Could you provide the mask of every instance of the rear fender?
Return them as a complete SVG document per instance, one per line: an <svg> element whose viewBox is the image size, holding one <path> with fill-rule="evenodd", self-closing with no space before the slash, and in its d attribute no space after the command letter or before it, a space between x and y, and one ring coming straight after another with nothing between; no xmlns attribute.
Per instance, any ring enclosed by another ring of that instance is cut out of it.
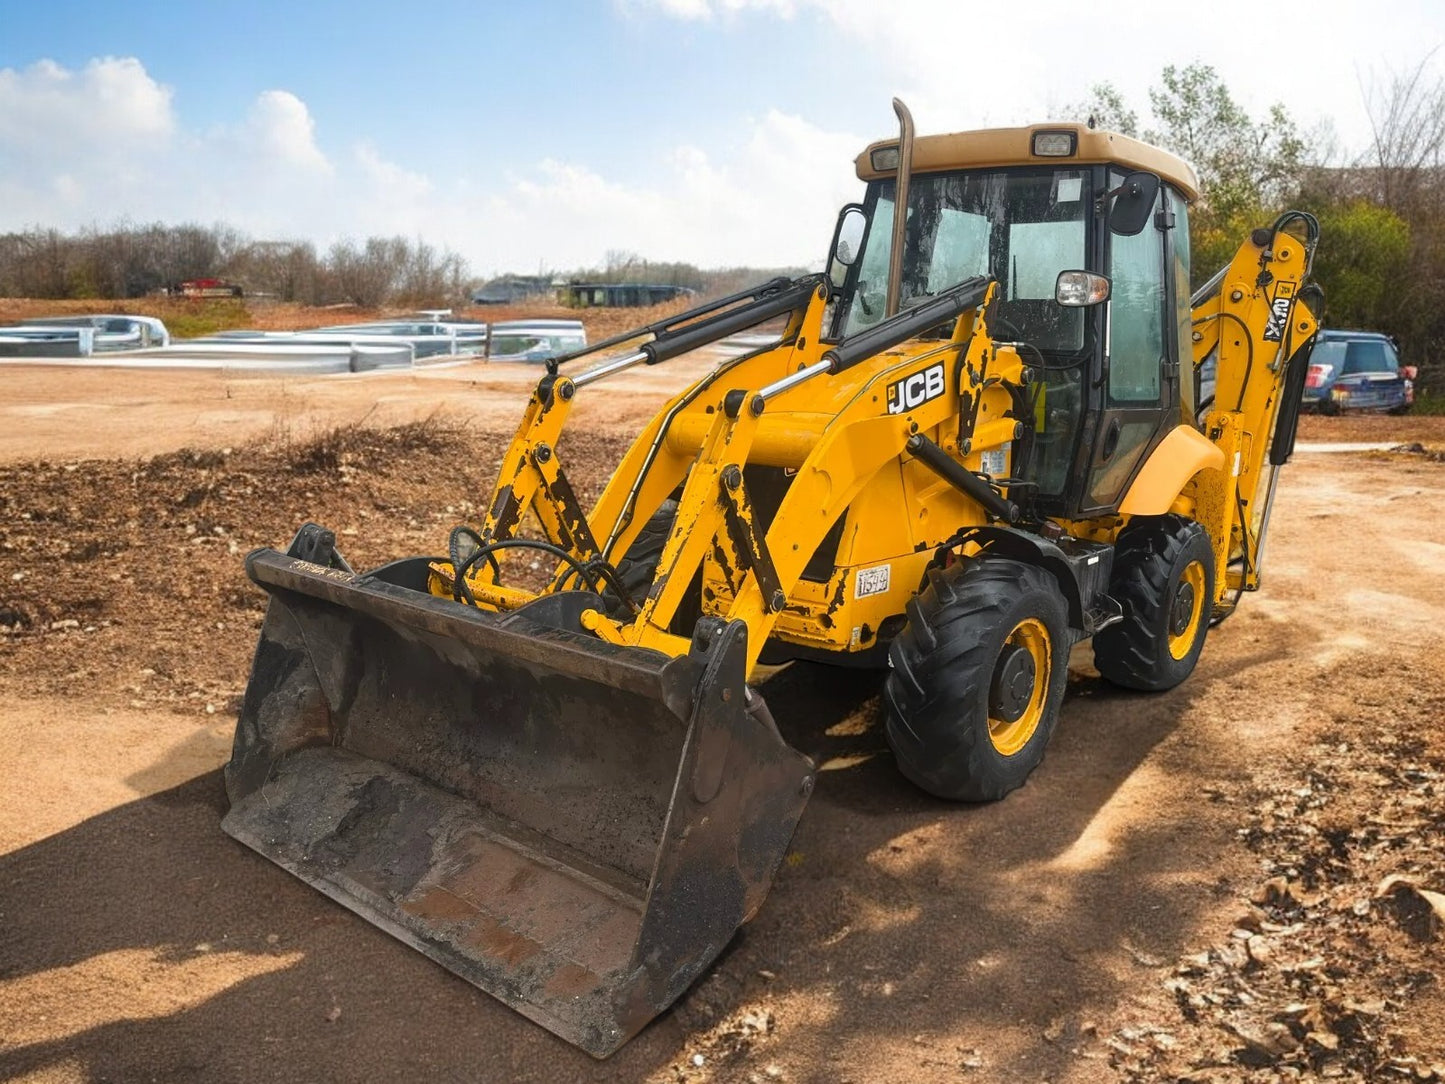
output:
<svg viewBox="0 0 1445 1084"><path fill-rule="evenodd" d="M1166 514L1192 478L1202 470L1224 468L1224 452L1202 433L1190 426L1180 425L1175 427L1153 451L1131 485L1119 509L1121 516L1149 516Z"/></svg>

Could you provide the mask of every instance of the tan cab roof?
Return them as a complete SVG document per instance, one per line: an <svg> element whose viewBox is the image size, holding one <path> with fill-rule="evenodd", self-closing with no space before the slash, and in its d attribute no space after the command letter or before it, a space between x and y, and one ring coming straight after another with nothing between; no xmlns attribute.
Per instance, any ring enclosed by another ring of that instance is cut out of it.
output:
<svg viewBox="0 0 1445 1084"><path fill-rule="evenodd" d="M1125 135L1091 128L1075 122L1037 124L1028 127L992 129L915 137L913 149L913 172L922 172L1021 165L1118 164L1126 168L1151 171L1176 187L1191 202L1199 197L1198 180L1193 167L1175 155ZM1039 131L1074 132L1077 138L1077 152L1068 158L1035 156L1032 152L1032 135ZM875 149L898 146L897 138L873 143L856 159L857 176L865 182L893 175L890 171L873 170L870 156Z"/></svg>

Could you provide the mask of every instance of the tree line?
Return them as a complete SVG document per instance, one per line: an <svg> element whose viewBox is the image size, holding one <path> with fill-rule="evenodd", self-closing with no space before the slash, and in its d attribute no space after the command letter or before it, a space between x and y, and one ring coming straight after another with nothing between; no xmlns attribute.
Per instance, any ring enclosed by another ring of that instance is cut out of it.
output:
<svg viewBox="0 0 1445 1084"><path fill-rule="evenodd" d="M216 278L241 285L248 295L316 305L347 303L370 307L385 305L450 306L463 303L477 282L463 257L402 236L340 241L323 252L305 241L255 241L228 226L154 224L85 229L71 235L43 227L0 235L0 296L52 299L135 298L167 290L191 279ZM650 261L630 252L610 249L602 265L549 276L560 281L591 281L679 285L705 295L734 292L780 274L797 275L805 270L749 268L702 269L690 263Z"/></svg>
<svg viewBox="0 0 1445 1084"><path fill-rule="evenodd" d="M72 235L44 227L0 235L0 296L43 298L135 298L165 290L192 279L217 278L241 284L247 293L309 304L349 303L363 306L452 304L462 299L471 277L462 257L404 237L373 237L360 242L345 239L321 253L311 242L255 241L225 226L153 224L86 229Z"/></svg>
<svg viewBox="0 0 1445 1084"><path fill-rule="evenodd" d="M629 250L607 250L604 262L600 267L584 268L556 277L566 280L617 283L640 283L686 287L705 297L721 296L752 287L778 276L791 278L807 274L809 269L801 267L764 268L749 266L704 269L687 262L651 261Z"/></svg>

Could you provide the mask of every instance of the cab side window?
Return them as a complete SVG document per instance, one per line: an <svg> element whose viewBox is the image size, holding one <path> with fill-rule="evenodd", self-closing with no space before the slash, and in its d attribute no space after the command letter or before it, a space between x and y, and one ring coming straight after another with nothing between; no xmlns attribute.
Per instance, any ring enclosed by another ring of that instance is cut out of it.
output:
<svg viewBox="0 0 1445 1084"><path fill-rule="evenodd" d="M1168 206L1173 213L1173 227L1168 233L1172 255L1174 282L1174 304L1177 329L1174 346L1181 366L1188 372L1193 358L1190 273L1191 263L1189 240L1188 205L1175 189L1167 188ZM1195 401L1195 383L1193 379L1184 379L1179 383L1184 418L1191 419L1195 417L1197 405Z"/></svg>
<svg viewBox="0 0 1445 1084"><path fill-rule="evenodd" d="M1164 271L1164 248L1159 231L1152 220L1135 236L1113 235L1111 239L1110 365L1108 382L1110 399L1117 403L1158 402L1161 396L1161 372L1166 355L1165 338L1166 285Z"/></svg>

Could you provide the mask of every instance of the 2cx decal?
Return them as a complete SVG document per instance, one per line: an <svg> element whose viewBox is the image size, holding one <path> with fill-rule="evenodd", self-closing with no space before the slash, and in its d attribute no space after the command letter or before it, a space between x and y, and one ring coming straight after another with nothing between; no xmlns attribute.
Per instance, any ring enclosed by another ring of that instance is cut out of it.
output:
<svg viewBox="0 0 1445 1084"><path fill-rule="evenodd" d="M1277 342L1281 341L1290 317L1291 302L1293 294L1292 284L1280 283L1279 290L1271 304L1270 315L1262 337L1264 341Z"/></svg>
<svg viewBox="0 0 1445 1084"><path fill-rule="evenodd" d="M889 385L887 389L888 414L898 414L915 408L942 395L945 389L945 375L944 364L940 362Z"/></svg>

